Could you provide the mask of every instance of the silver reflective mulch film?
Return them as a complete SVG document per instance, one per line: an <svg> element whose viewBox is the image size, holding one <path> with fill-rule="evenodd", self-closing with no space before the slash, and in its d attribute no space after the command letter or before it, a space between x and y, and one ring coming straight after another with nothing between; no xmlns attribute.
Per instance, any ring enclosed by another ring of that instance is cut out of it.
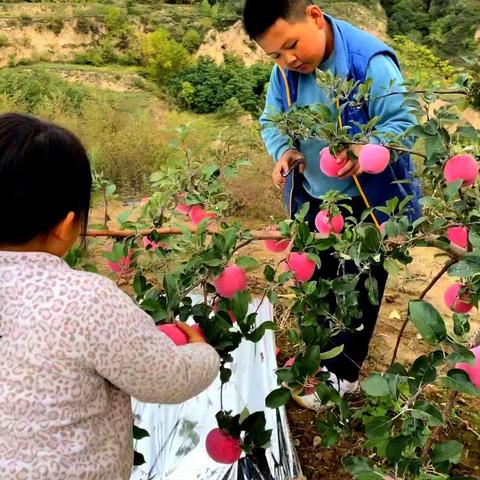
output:
<svg viewBox="0 0 480 480"><path fill-rule="evenodd" d="M135 442L135 449L144 455L146 463L133 469L131 480L295 480L302 476L297 456L291 441L285 408L275 410L265 407L265 398L269 392L278 387L274 371L277 367L274 334L268 330L262 340L256 344L244 341L233 355L232 376L223 393L223 405L225 410L231 410L233 415L241 412L246 406L251 413L264 410L268 428L272 430L271 446L266 450L265 455L244 456L233 465L218 464L208 456L205 447L205 439L210 430L217 427L215 415L220 409L220 379L216 380L207 391L181 405L146 404L133 400L133 409L136 424L149 432L151 436ZM258 311L257 324L273 319L272 305L265 300ZM250 312L254 312L260 302L256 298L250 306ZM201 300L193 297L195 302Z"/></svg>

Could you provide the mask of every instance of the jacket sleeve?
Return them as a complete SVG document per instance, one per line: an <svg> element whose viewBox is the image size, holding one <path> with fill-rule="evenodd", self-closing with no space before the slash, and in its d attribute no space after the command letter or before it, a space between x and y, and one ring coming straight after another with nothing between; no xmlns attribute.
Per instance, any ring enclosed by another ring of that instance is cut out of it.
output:
<svg viewBox="0 0 480 480"><path fill-rule="evenodd" d="M375 127L381 134L376 137L372 138L372 142L382 143L384 139L383 133L401 134L409 128L417 123L415 116L410 113L408 107L402 106L405 99L404 95L396 95L384 96L392 92L405 92L407 91L403 84L404 80L398 67L388 55L378 54L371 58L367 71L366 78L372 79L371 94L371 100L369 103L369 117L379 116L382 118Z"/></svg>
<svg viewBox="0 0 480 480"><path fill-rule="evenodd" d="M95 301L90 313L89 328L89 348L87 354L91 366L100 375L133 397L143 402L172 404L181 403L198 394L208 387L216 377L219 371L219 356L211 346L205 343L196 343L178 347L165 335L158 331L152 319L135 304L133 300L107 279L101 279L95 290Z"/></svg>
<svg viewBox="0 0 480 480"><path fill-rule="evenodd" d="M285 87L279 78L277 65L272 70L267 92L265 108L259 120L260 121L261 135L265 144L267 151L274 161L278 161L285 151L289 149L289 137L281 133L269 119L269 115L283 111L283 105L282 101L283 91Z"/></svg>

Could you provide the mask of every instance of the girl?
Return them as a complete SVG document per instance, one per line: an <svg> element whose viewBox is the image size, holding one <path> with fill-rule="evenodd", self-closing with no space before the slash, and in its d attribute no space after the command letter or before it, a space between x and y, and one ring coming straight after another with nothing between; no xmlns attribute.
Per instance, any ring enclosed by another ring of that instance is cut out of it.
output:
<svg viewBox="0 0 480 480"><path fill-rule="evenodd" d="M53 124L26 115L6 114L0 117L0 324L0 477L6 479L129 479L133 459L131 396L143 402L162 403L182 403L207 388L218 374L219 360L217 353L186 325L181 327L190 339L190 344L179 348L157 330L151 318L109 280L99 275L71 269L61 258L86 230L90 202L91 172L86 152L77 138L70 132Z"/></svg>

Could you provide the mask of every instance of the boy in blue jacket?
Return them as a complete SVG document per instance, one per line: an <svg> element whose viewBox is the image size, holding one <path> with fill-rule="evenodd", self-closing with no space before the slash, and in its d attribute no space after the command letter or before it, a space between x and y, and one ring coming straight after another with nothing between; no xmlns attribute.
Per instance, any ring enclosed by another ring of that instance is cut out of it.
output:
<svg viewBox="0 0 480 480"><path fill-rule="evenodd" d="M362 82L371 79L371 98L383 97L367 104L361 109L345 108L341 115L342 125L350 125L352 134L358 131L353 122L366 123L376 115L382 118L375 128L378 132L400 134L417 122L403 105L403 95L384 96L390 92L405 91L397 57L392 49L371 35L325 14L309 0L246 0L244 11L244 26L247 33L276 62L271 75L264 112L260 118L262 136L268 152L276 163L272 176L275 185L284 187L285 204L291 218L303 203L310 202L310 208L307 219L314 230L314 219L320 208L319 197L332 189L350 196L354 215L358 218L366 207L352 176L356 176L372 207L383 206L390 198L397 197L401 200L408 195L412 197L407 214L412 221L420 215L418 183L412 177L413 165L409 155L403 155L389 165L385 171L376 175L362 173L358 162L351 160L346 150L337 155L338 164L344 163L337 178L324 175L319 168L319 153L328 144L320 139L300 141L296 150L289 147L289 138L281 133L268 118L272 112L287 111L291 105L302 106L325 103L335 110L327 94L316 82L316 69L330 72L334 75ZM364 277L358 282L359 302L363 315L356 325L361 329L345 331L333 339L333 345L345 344L341 355L322 364L331 372L332 381L341 394L353 392L357 389L360 369L368 353L368 348L377 320L379 307L369 303ZM329 251L322 255L320 277L332 279L338 276L338 262ZM382 266L371 265L371 273L377 278L380 302L388 276ZM300 397L305 406L318 408L318 399L313 395ZM300 157L305 159L291 175L284 176ZM347 273L359 273L354 264L347 262ZM385 214L375 210L375 215L380 223L386 220ZM352 145L349 149L358 157L359 145ZM392 183L407 178L411 183ZM370 141L382 142L382 138L374 138Z"/></svg>

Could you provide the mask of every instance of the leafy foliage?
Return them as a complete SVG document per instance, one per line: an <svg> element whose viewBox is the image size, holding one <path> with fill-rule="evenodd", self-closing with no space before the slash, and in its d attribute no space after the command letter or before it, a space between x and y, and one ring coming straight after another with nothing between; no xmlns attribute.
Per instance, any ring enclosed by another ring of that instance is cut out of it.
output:
<svg viewBox="0 0 480 480"><path fill-rule="evenodd" d="M171 39L169 33L162 28L158 28L156 31L146 35L142 41L141 48L141 54L142 64L151 77L160 83L166 82L174 76L177 78L182 69L189 66L190 61L190 57L188 52L185 47Z"/></svg>
<svg viewBox="0 0 480 480"><path fill-rule="evenodd" d="M241 107L247 111L256 114L260 112L261 99L264 92L264 87L268 80L271 67L263 64L258 64L251 67L246 67L241 60L235 57L226 55L225 63L217 66L212 59L205 57L198 59L197 63L183 71L170 82L169 89L174 98L178 98L182 106L186 107L197 113L209 113L217 111L226 105L229 100L236 98Z"/></svg>

